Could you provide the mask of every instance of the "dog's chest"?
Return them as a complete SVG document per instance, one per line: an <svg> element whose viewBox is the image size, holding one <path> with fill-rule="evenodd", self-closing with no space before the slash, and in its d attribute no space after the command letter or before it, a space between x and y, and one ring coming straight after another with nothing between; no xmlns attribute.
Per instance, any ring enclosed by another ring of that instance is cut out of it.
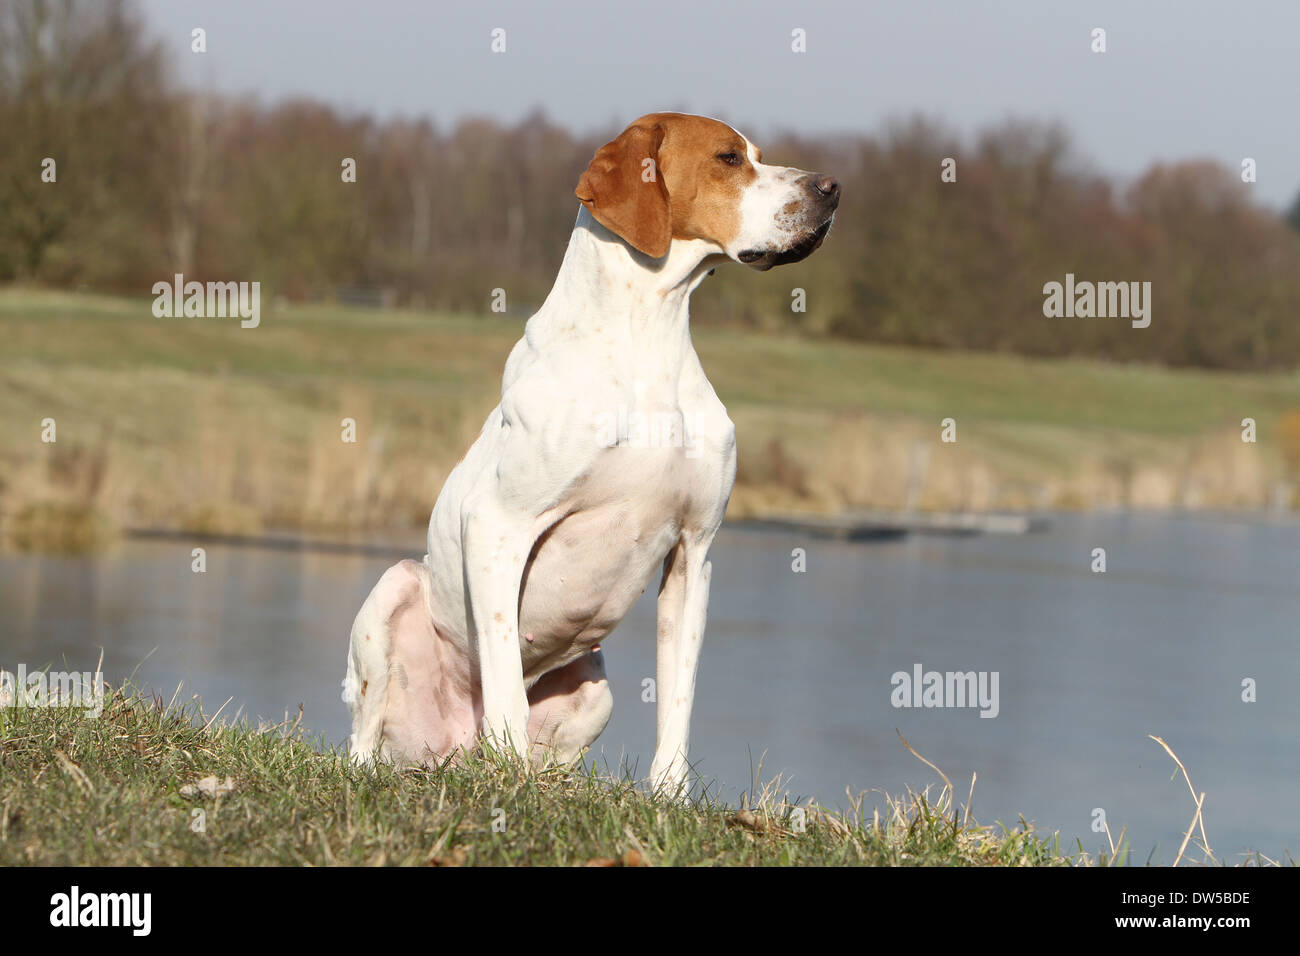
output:
<svg viewBox="0 0 1300 956"><path fill-rule="evenodd" d="M702 401L673 405L661 396L622 394L623 409L616 400L606 417L592 417L594 450L565 494L564 517L537 542L524 583L521 605L521 628L533 637L522 646L526 673L567 660L606 637L656 575L665 558L683 536L717 524L725 505L734 472L734 430L710 388Z"/></svg>
<svg viewBox="0 0 1300 956"><path fill-rule="evenodd" d="M659 528L679 528L691 522L698 500L705 496L701 476L715 469L698 458L687 458L685 448L669 446L653 446L615 445L600 450L572 489L572 506L574 511L610 509L623 515L631 530L649 535Z"/></svg>
<svg viewBox="0 0 1300 956"><path fill-rule="evenodd" d="M521 632L532 637L522 645L525 673L532 677L534 664L556 666L584 652L603 639L625 615L650 582L687 527L698 525L702 519L704 491L692 477L693 465L681 455L654 449L610 449L592 468L570 503L573 510L549 529L537 542L523 582L520 612Z"/></svg>
<svg viewBox="0 0 1300 956"><path fill-rule="evenodd" d="M718 495L720 480L734 446L734 426L697 365L683 374L639 377L622 376L596 393L601 399L591 404L591 443L595 450L582 479L586 486L573 488L577 496L593 503L612 502L624 498L636 499L647 515L689 522L694 506L712 507L709 497Z"/></svg>

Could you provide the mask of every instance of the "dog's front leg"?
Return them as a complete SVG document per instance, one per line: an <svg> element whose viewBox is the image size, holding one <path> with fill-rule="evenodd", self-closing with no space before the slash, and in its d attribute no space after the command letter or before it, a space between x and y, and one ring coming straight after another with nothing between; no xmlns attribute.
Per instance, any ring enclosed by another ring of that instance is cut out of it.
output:
<svg viewBox="0 0 1300 956"><path fill-rule="evenodd" d="M534 541L533 522L502 507L493 496L480 495L467 502L461 517L465 580L471 631L475 635L483 704L482 733L500 749L514 752L527 765L529 708L522 668L518 626L518 612L522 572Z"/></svg>
<svg viewBox="0 0 1300 956"><path fill-rule="evenodd" d="M649 778L654 787L674 796L682 793L688 770L689 729L699 657L707 614L711 565L705 558L713 536L709 534L694 541L682 540L667 559L658 604L657 691L657 744Z"/></svg>

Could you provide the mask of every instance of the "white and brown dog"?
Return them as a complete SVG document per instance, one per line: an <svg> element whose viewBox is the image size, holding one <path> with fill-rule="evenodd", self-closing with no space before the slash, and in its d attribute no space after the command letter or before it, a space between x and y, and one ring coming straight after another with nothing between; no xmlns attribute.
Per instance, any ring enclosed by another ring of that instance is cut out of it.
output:
<svg viewBox="0 0 1300 956"><path fill-rule="evenodd" d="M715 265L729 258L762 270L803 259L818 247L829 230L841 191L831 176L762 164L760 151L732 128L705 117L660 112L642 117L598 151L574 190L582 205L554 287L506 361L501 400L463 460L452 471L432 511L424 561L404 560L388 570L367 597L353 625L343 696L353 715L352 758L428 763L470 746L479 734L534 760L574 760L604 730L613 706L599 648L662 565L657 611L657 743L650 780L675 792L686 782L690 716L709 593L708 549L724 516L736 469L734 426L706 377L692 344L688 318L689 295ZM648 436L645 422L671 423Z"/></svg>

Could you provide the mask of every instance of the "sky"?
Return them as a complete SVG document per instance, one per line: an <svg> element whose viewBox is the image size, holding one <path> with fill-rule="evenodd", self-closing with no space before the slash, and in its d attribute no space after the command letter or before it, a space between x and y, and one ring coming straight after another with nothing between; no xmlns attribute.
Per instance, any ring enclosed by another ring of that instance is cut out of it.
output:
<svg viewBox="0 0 1300 956"><path fill-rule="evenodd" d="M1127 181L1158 161L1210 158L1239 170L1246 156L1257 161L1256 199L1281 210L1300 193L1300 2L1296 0L1146 0L1075 2L1060 0L861 0L850 2L662 0L521 0L517 2L394 0L138 0L153 33L175 49L172 59L183 86L215 92L255 96L267 105L289 97L308 97L379 117L429 117L444 128L469 115L512 122L536 110L576 132L615 133L637 116L663 108L699 112L722 119L762 145L763 133L879 132L886 122L920 113L965 135L1010 118L1060 121L1070 133L1076 154L1093 170ZM206 29L207 53L190 52L194 27ZM1106 29L1106 53L1091 52L1093 28ZM492 52L493 29L504 29L505 52ZM795 29L804 31L807 52L791 51Z"/></svg>

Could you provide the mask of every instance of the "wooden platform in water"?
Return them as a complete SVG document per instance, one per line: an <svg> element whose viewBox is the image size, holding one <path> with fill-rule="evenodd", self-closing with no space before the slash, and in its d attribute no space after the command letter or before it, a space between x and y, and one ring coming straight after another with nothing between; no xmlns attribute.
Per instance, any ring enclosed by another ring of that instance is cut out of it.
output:
<svg viewBox="0 0 1300 956"><path fill-rule="evenodd" d="M954 536L982 534L1023 534L1046 528L1046 519L1021 515L974 513L912 513L881 511L856 511L836 515L790 514L727 522L728 527L787 530L819 537L850 541L882 541L899 539L909 534L949 535ZM355 540L333 540L295 533L268 533L249 535L193 532L154 528L127 528L123 533L127 538L179 541L255 548L390 557L405 554L418 559L424 549L423 535L419 531L406 529Z"/></svg>
<svg viewBox="0 0 1300 956"><path fill-rule="evenodd" d="M739 523L752 526L798 531L816 536L853 541L897 539L912 534L961 536L983 534L1024 534L1045 529L1047 523L1045 518L1024 515L965 512L922 512L856 511L833 515L772 515Z"/></svg>

